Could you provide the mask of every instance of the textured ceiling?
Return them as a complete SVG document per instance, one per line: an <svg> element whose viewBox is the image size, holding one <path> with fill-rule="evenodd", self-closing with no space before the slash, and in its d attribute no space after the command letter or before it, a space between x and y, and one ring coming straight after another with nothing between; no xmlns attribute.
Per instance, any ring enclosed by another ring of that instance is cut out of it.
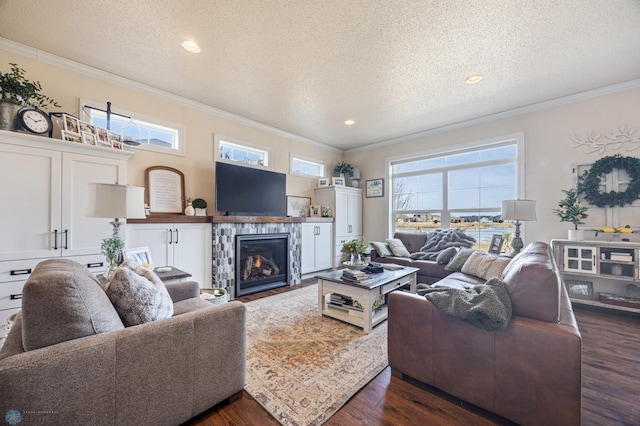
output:
<svg viewBox="0 0 640 426"><path fill-rule="evenodd" d="M640 1L636 0L421 0L225 0L122 0L100 1L74 0L0 0L0 37L20 43L221 109L319 142L346 149L382 141L605 86L640 78ZM181 49L178 43L190 37L199 43L203 52L194 55ZM472 86L463 83L472 74L483 74L484 80ZM355 126L344 126L345 119L354 119Z"/></svg>

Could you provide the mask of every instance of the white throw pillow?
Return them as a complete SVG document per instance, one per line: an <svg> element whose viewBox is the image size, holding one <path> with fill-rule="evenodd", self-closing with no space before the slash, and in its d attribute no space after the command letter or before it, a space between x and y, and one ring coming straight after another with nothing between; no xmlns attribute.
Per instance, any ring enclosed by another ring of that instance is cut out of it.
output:
<svg viewBox="0 0 640 426"><path fill-rule="evenodd" d="M173 302L164 284L153 271L147 269L136 263L129 261L125 261L116 270L106 283L104 289L106 293L125 326L131 326L168 318L173 315Z"/></svg>
<svg viewBox="0 0 640 426"><path fill-rule="evenodd" d="M486 280L492 277L501 277L503 271L512 259L507 257L502 257L484 252L478 251L474 251L461 268L461 272L475 276Z"/></svg>
<svg viewBox="0 0 640 426"><path fill-rule="evenodd" d="M400 239L396 239L392 238L391 239L387 239L386 242L391 250L395 256L402 257L410 257L410 254Z"/></svg>

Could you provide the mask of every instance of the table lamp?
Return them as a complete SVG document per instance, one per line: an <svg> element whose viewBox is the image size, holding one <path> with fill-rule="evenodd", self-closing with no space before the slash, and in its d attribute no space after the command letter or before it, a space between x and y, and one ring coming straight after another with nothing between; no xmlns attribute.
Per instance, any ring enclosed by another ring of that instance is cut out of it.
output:
<svg viewBox="0 0 640 426"><path fill-rule="evenodd" d="M536 200L502 200L502 213L501 218L504 220L515 220L515 235L512 242L513 256L517 255L521 251L524 246L524 244L520 236L520 221L533 221L537 220L536 215Z"/></svg>
<svg viewBox="0 0 640 426"><path fill-rule="evenodd" d="M89 194L89 206L87 216L101 218L112 218L115 220L109 223L113 226L113 237L120 238L120 227L123 223L119 219L141 219L146 218L144 206L144 187L113 184L91 183Z"/></svg>

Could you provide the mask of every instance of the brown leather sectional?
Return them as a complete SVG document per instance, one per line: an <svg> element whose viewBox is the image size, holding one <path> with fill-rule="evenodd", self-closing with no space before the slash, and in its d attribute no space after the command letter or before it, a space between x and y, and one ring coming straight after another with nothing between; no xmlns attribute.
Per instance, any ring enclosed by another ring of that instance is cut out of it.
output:
<svg viewBox="0 0 640 426"><path fill-rule="evenodd" d="M401 378L408 376L522 425L579 425L581 420L581 373L582 341L567 293L563 285L549 245L541 241L529 245L511 261L502 275L512 302L513 315L507 329L497 332L484 331L456 318L443 314L423 296L396 291L389 295L388 312L388 343L389 363L394 375ZM455 271L440 283L458 286L468 286L478 282L477 278Z"/></svg>

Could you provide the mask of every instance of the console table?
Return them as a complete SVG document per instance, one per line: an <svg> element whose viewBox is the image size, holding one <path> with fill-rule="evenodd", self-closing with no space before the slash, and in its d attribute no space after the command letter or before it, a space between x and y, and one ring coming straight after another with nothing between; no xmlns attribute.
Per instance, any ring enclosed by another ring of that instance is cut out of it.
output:
<svg viewBox="0 0 640 426"><path fill-rule="evenodd" d="M342 270L317 275L318 283L318 314L334 318L362 328L368 335L374 326L387 319L387 307L385 302L374 309L374 304L380 300L384 301L385 295L395 290L403 289L415 294L416 290L418 268L404 267L404 269L391 271L386 270L379 274L371 274L371 279L358 283L353 283L342 280ZM330 301L326 299L333 293L347 297L361 305L362 311L347 308L343 309L332 307Z"/></svg>
<svg viewBox="0 0 640 426"><path fill-rule="evenodd" d="M570 296L572 303L588 305L640 313L640 272L639 265L640 243L624 242L578 241L553 239L551 243L555 258Z"/></svg>

